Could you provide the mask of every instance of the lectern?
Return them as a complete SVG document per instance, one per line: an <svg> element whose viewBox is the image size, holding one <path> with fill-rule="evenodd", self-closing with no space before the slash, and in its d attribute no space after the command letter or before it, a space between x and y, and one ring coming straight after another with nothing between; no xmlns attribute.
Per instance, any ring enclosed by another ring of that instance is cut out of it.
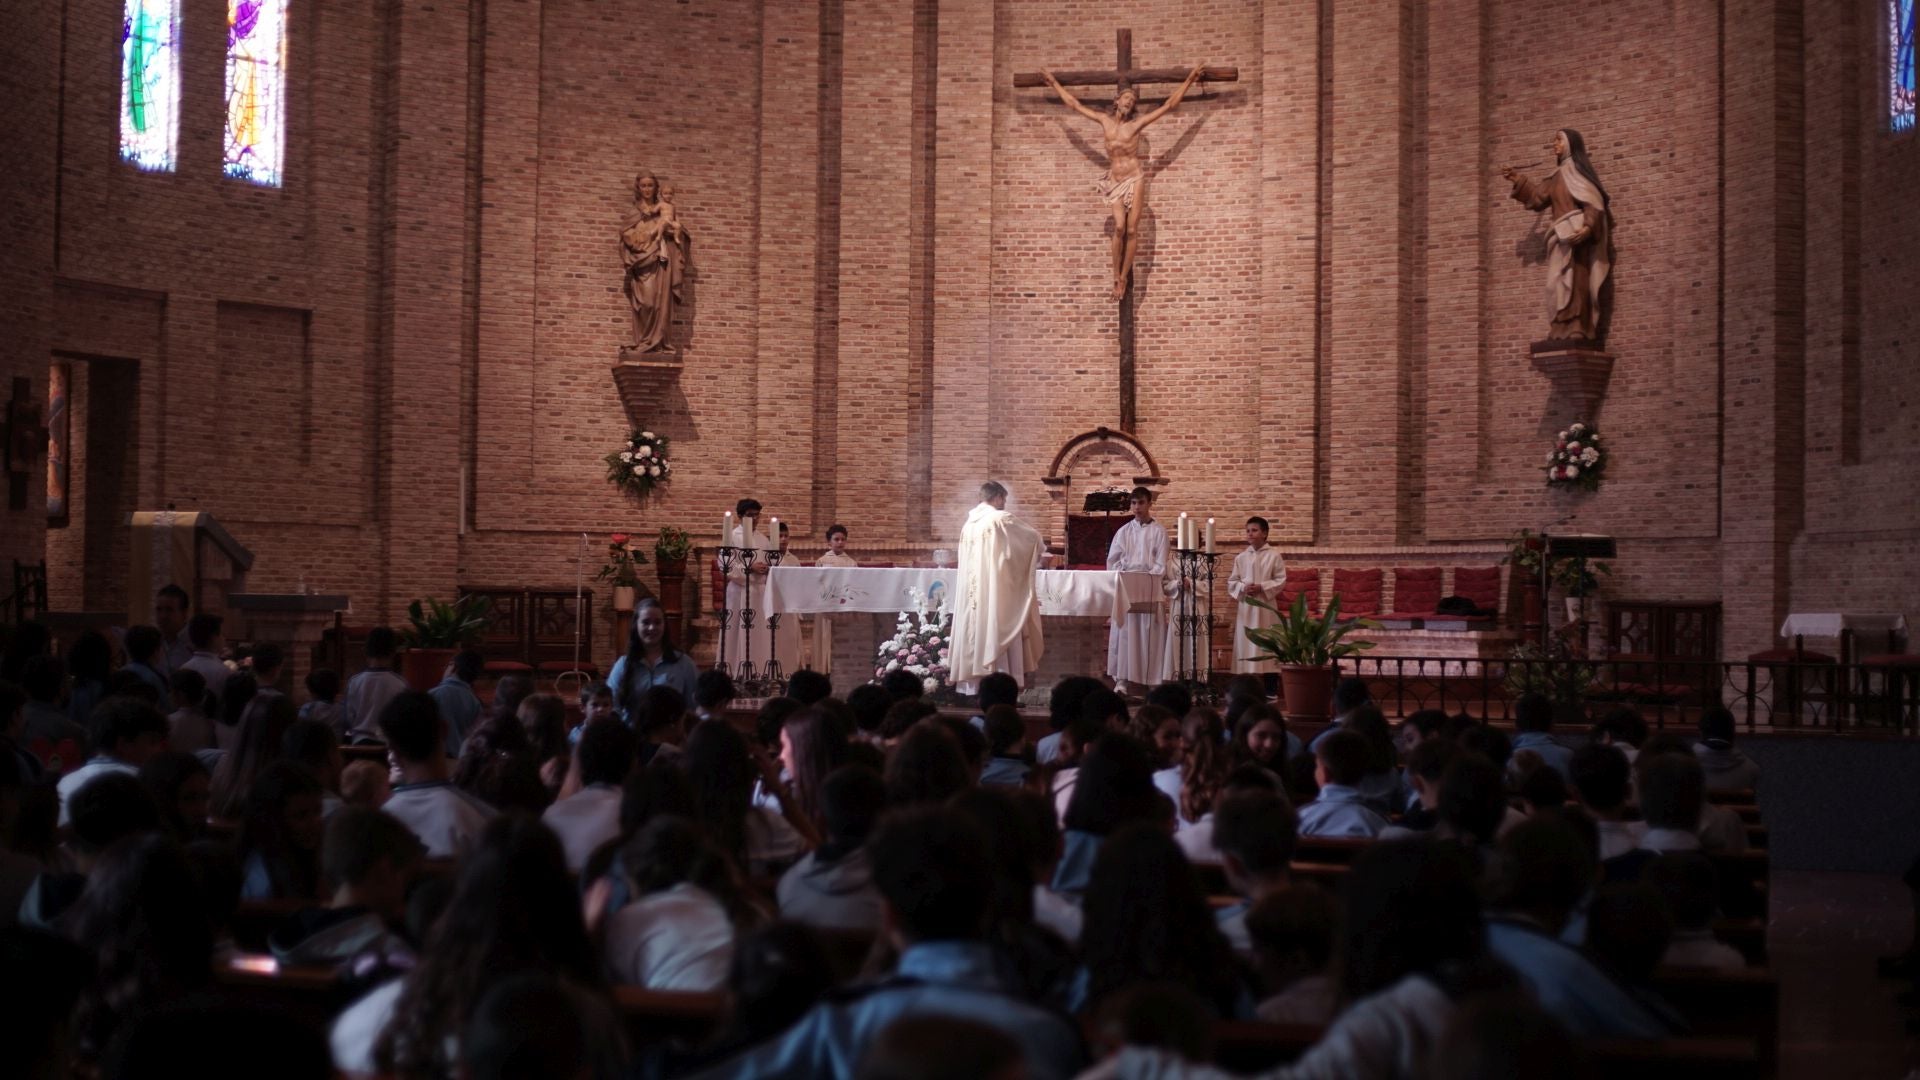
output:
<svg viewBox="0 0 1920 1080"><path fill-rule="evenodd" d="M1571 559L1578 561L1583 572L1586 559L1610 559L1616 557L1616 545L1613 537L1593 534L1550 534L1543 531L1544 552L1540 562L1540 585L1542 598L1549 593L1551 565L1557 560ZM1577 654L1584 655L1586 644L1586 604L1582 601L1580 617L1574 622L1577 628L1572 639ZM1541 643L1544 648L1551 643L1550 618L1541 618Z"/></svg>
<svg viewBox="0 0 1920 1080"><path fill-rule="evenodd" d="M238 543L209 513L171 510L136 512L130 516L131 540L128 587L128 625L150 624L153 619L153 602L156 591L168 584L177 584L188 591L195 612L225 613L229 594L246 590L246 574L255 560L252 552Z"/></svg>

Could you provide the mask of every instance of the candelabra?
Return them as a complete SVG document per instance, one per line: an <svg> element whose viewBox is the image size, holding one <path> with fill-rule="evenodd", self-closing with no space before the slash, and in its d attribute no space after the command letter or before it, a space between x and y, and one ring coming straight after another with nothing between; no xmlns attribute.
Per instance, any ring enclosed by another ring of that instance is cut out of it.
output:
<svg viewBox="0 0 1920 1080"><path fill-rule="evenodd" d="M753 658L753 633L755 622L753 570L756 563L763 563L769 568L779 564L783 556L781 552L755 548L722 545L717 549L719 564L724 580L731 584L733 571L738 568L746 579L743 591L744 605L738 609L741 655L733 664L729 663L727 645L736 612L731 606L731 588L723 591L723 605L719 613L720 639L715 668L733 676L738 693L744 697L757 697L779 692L784 683L783 672L778 658L777 643L778 614L770 614L766 620L769 633L769 654L764 667L757 667Z"/></svg>
<svg viewBox="0 0 1920 1080"><path fill-rule="evenodd" d="M1220 554L1196 549L1180 549L1176 551L1179 590L1174 600L1174 630L1176 639L1174 679L1191 689L1195 702L1211 702L1214 697L1212 686L1212 637L1216 622L1214 603L1214 583Z"/></svg>

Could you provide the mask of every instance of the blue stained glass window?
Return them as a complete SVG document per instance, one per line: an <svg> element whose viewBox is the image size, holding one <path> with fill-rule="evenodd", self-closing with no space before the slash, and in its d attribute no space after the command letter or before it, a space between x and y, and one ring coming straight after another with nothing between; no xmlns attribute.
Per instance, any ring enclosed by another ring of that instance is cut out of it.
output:
<svg viewBox="0 0 1920 1080"><path fill-rule="evenodd" d="M1915 0L1888 0L1889 20L1889 77L1888 114L1890 126L1894 131L1912 131L1915 127L1916 110L1915 81Z"/></svg>
<svg viewBox="0 0 1920 1080"><path fill-rule="evenodd" d="M229 176L268 186L280 186L283 177L285 142L286 66L287 45L285 0L228 0L229 20L225 86L226 108L224 172Z"/></svg>
<svg viewBox="0 0 1920 1080"><path fill-rule="evenodd" d="M121 65L120 152L123 159L146 171L172 171L175 167L180 95L180 72L178 42L178 0L125 0Z"/></svg>

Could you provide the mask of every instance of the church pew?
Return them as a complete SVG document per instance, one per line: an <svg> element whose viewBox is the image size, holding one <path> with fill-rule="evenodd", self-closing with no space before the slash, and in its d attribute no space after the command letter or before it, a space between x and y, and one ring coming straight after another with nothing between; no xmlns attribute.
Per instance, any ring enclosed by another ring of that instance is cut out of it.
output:
<svg viewBox="0 0 1920 1080"><path fill-rule="evenodd" d="M1344 883L1349 867L1344 865L1307 863L1296 861L1290 865L1290 874L1295 881L1315 884L1337 894ZM1231 895L1233 890L1227 881L1223 868L1218 864L1193 864L1203 892L1210 895Z"/></svg>
<svg viewBox="0 0 1920 1080"><path fill-rule="evenodd" d="M1652 988L1688 1022L1693 1036L1716 1038L1750 1038L1756 1041L1764 1074L1772 1075L1777 1064L1779 1029L1779 983L1770 969L1752 968L1734 971L1708 971L1664 968L1655 973Z"/></svg>
<svg viewBox="0 0 1920 1080"><path fill-rule="evenodd" d="M1754 1080L1762 1075L1762 1058L1756 1041L1749 1038L1687 1038L1652 1040L1586 1039L1579 1043L1602 1077L1630 1080ZM1265 1071L1297 1060L1320 1039L1322 1029L1308 1025L1285 1025L1251 1021L1222 1021L1214 1024L1214 1065L1242 1075Z"/></svg>

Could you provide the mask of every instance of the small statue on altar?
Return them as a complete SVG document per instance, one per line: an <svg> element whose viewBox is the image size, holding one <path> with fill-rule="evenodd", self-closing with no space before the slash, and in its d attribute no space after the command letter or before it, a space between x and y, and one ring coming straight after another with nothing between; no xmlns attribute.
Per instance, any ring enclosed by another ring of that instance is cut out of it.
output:
<svg viewBox="0 0 1920 1080"><path fill-rule="evenodd" d="M633 318L632 342L622 351L628 353L672 352L668 339L674 306L683 302L683 283L690 242L688 231L677 220L671 187L663 187L653 173L643 171L635 178L635 205L622 223L619 240L624 272L624 290Z"/></svg>
<svg viewBox="0 0 1920 1080"><path fill-rule="evenodd" d="M1610 200L1589 160L1581 133L1571 128L1557 131L1549 148L1554 153L1558 168L1542 180L1528 179L1512 166L1502 167L1502 176L1512 184L1511 197L1532 211L1549 210L1547 296L1550 326L1546 339L1532 343L1534 353L1570 348L1603 348L1611 302L1610 273L1614 255L1611 233Z"/></svg>

